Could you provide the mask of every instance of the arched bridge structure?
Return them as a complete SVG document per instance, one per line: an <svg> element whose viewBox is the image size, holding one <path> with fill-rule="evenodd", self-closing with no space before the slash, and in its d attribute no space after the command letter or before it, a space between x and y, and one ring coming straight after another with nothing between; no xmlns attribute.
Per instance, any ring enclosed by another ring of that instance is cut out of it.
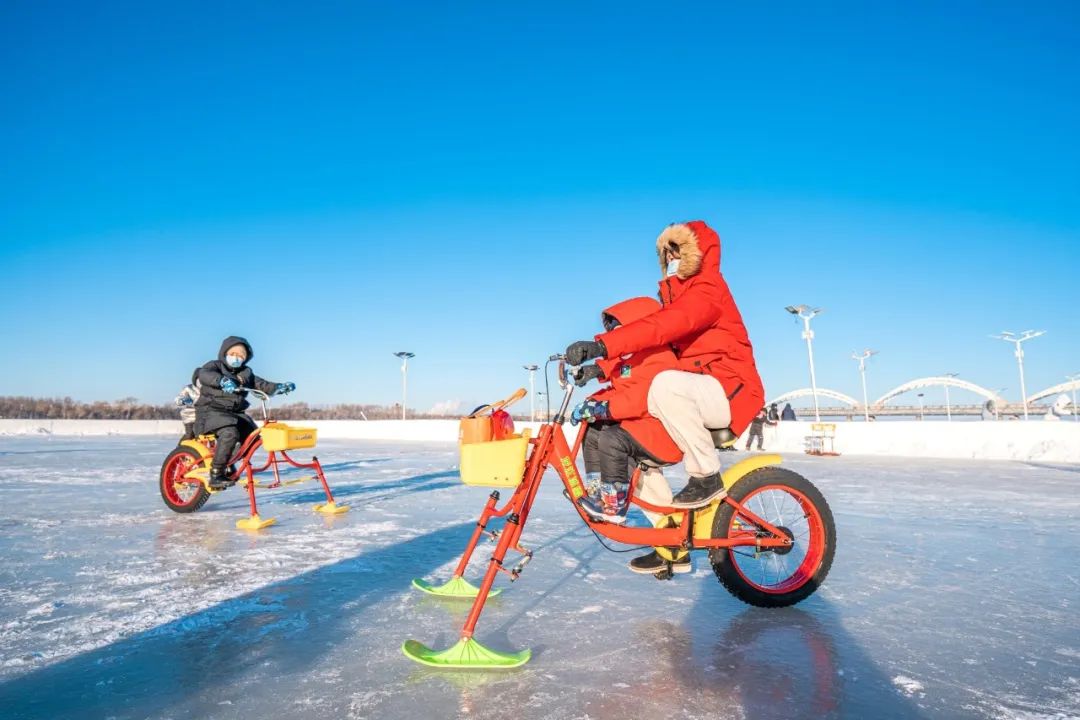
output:
<svg viewBox="0 0 1080 720"><path fill-rule="evenodd" d="M909 381L887 392L871 405L871 409L877 407L882 407L890 400L905 393L926 388L943 386L961 389L974 393L994 402L995 405L1004 406L1007 402L995 392L970 382L947 376L933 376Z"/></svg>
<svg viewBox="0 0 1080 720"><path fill-rule="evenodd" d="M1058 395L1064 393L1069 393L1075 391L1080 391L1080 380L1075 380L1057 385L1028 396L1027 401L1031 403Z"/></svg>
<svg viewBox="0 0 1080 720"><path fill-rule="evenodd" d="M892 389L870 404L866 411L871 415L881 416L968 415L983 415L988 407L982 404L970 405L953 403L924 405L920 401L918 405L889 404L894 398L911 392L933 387L943 387L964 390L991 401L990 409L995 413L995 417L1016 415L1023 412L1023 407L1020 403L1011 404L996 392L971 382L950 376L930 376L909 381ZM853 397L841 392L825 388L818 388L817 393L822 416L851 418L863 414L863 403ZM1080 388L1080 381L1073 381L1055 386L1030 396L1028 400L1029 406L1039 400ZM778 404L795 399L812 397L814 393L811 388L803 388L780 395L769 402ZM826 407L822 400L833 400L832 407ZM1039 412L1033 406L1031 412Z"/></svg>
<svg viewBox="0 0 1080 720"><path fill-rule="evenodd" d="M860 407L861 403L852 397L840 392L823 388L817 388L817 394L819 398L826 398L844 403L852 407ZM802 397L811 397L815 394L812 388L805 388L789 392L775 398L769 402L778 404Z"/></svg>

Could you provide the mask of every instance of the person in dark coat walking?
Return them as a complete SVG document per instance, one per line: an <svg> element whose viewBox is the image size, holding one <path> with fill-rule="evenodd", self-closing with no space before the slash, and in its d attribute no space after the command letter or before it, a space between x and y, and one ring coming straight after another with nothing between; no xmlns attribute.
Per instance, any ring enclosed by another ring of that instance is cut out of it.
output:
<svg viewBox="0 0 1080 720"><path fill-rule="evenodd" d="M749 435L747 439L746 448L749 451L755 436L758 441L758 450L763 450L763 427L768 420L767 411L763 406L751 422Z"/></svg>
<svg viewBox="0 0 1080 720"><path fill-rule="evenodd" d="M781 414L781 421L795 421L797 418L795 413L790 403L786 403L784 408Z"/></svg>
<svg viewBox="0 0 1080 720"><path fill-rule="evenodd" d="M238 336L229 336L222 342L217 359L206 363L194 372L192 382L200 383L200 395L195 404L196 415L195 430L197 434L215 433L216 443L209 482L211 489L222 489L232 483L226 476L226 467L236 449L256 428L255 423L244 412L249 406L246 396L246 389L253 388L271 395L285 394L295 389L295 383L274 383L256 376L248 364L253 357L253 350L247 340Z"/></svg>

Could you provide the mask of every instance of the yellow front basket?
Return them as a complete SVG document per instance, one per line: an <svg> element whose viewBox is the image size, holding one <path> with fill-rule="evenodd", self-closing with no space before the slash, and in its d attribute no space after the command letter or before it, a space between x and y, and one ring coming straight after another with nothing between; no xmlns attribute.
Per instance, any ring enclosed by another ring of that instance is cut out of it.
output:
<svg viewBox="0 0 1080 720"><path fill-rule="evenodd" d="M268 451L278 451L309 448L316 447L317 430L313 428L291 426L281 423L269 423L261 429L261 435L264 448Z"/></svg>
<svg viewBox="0 0 1080 720"><path fill-rule="evenodd" d="M460 474L463 483L468 485L496 487L514 487L522 482L529 443L529 432L527 428L521 435L498 441L468 443L460 445Z"/></svg>

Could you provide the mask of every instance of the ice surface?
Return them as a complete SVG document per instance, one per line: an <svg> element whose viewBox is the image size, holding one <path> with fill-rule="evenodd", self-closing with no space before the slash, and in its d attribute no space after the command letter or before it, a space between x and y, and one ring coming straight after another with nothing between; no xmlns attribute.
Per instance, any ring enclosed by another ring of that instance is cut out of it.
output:
<svg viewBox="0 0 1080 720"><path fill-rule="evenodd" d="M318 450L337 495L354 510L328 519L310 510L321 497L313 485L261 494L261 511L280 523L258 535L236 531L232 524L246 513L245 497L235 489L213 498L202 511L185 517L166 510L157 493L156 473L172 442L162 437L0 437L0 718L238 718L242 717L475 718L1075 718L1080 712L1080 467L1012 462L786 457L784 463L816 482L832 505L840 534L835 564L824 588L795 609L768 611L744 607L718 585L703 555L695 558L695 572L668 583L630 574L623 565L632 554L607 553L567 507L554 476L545 481L522 541L538 552L520 580L488 604L476 637L496 650L534 649L533 661L519 670L500 673L449 673L413 665L398 649L406 637L440 648L454 643L468 605L421 595L409 587L411 577L448 578L488 492L458 484L453 444L327 440Z"/></svg>
<svg viewBox="0 0 1080 720"><path fill-rule="evenodd" d="M835 449L842 454L953 459L981 459L1071 463L1080 465L1080 422L996 422L894 421L871 422L835 422ZM458 420L426 420L350 421L304 421L304 425L317 427L320 439L383 441L457 441ZM88 437L106 435L156 435L175 436L182 432L180 421L100 420L26 420L0 419L0 436L40 435ZM806 437L812 433L811 422L801 420L764 428L765 445L774 451L798 453L805 449ZM518 423L532 428L534 438L538 431L538 424ZM745 435L739 440L739 448L745 445Z"/></svg>

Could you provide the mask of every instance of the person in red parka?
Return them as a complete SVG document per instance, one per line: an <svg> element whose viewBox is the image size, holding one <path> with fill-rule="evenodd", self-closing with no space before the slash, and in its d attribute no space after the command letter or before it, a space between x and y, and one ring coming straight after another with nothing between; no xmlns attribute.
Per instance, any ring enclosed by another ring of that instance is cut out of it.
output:
<svg viewBox="0 0 1080 720"><path fill-rule="evenodd" d="M667 226L657 239L656 247L662 276L658 287L663 309L586 341L575 342L566 349L567 362L576 366L594 358L614 358L652 348L669 346L679 360L679 369L659 373L650 384L647 401L650 414L658 419L684 454L684 463L690 478L685 488L673 497L672 506L684 508L703 507L725 493L720 478L720 461L709 430L728 428L737 435L742 433L765 402L764 389L755 364L752 345L736 303L720 271L721 246L717 233L701 220ZM649 562L652 554L632 562Z"/></svg>
<svg viewBox="0 0 1080 720"><path fill-rule="evenodd" d="M631 464L647 460L656 465L674 464L682 460L682 453L658 420L649 414L647 400L649 386L658 373L678 367L678 360L669 348L656 348L581 367L576 382L581 387L594 378L610 383L577 407L571 415L572 424L582 421L591 423L582 444L586 469L585 482L589 493L581 501L582 508L593 517L616 523L624 523L628 506L628 492ZM654 298L638 297L621 302L604 310L601 317L606 331L658 311L662 305ZM657 468L642 474L636 493L652 504L667 505L672 499L670 487ZM658 514L645 512L652 522L659 518Z"/></svg>

